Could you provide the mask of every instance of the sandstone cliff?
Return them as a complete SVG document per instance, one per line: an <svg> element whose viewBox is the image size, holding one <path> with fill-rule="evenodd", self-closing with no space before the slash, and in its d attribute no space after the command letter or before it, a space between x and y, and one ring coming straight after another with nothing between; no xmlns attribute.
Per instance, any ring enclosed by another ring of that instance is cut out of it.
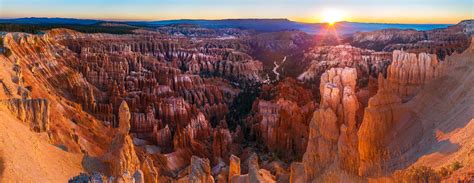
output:
<svg viewBox="0 0 474 183"><path fill-rule="evenodd" d="M49 120L50 115L49 102L44 99L9 99L0 101L0 105L4 105L21 121L25 123L29 126L31 130L38 132L45 132L49 131L49 124L50 118Z"/></svg>
<svg viewBox="0 0 474 183"><path fill-rule="evenodd" d="M437 63L436 56L429 56L423 53L418 56L401 52L394 52L394 60L402 55L413 60L414 64L409 65L410 71L403 74L393 74L398 72L391 68L387 79L379 76L377 94L369 100L369 105L365 110L364 119L358 132L360 161L359 176L378 176L390 174L397 170L401 170L393 176L395 180L401 179L411 181L416 177L406 176L411 171L421 171L420 165L428 166L427 170L442 172L443 165L445 169L450 162L455 162L454 157L465 162L470 162L472 158L465 154L465 150L473 145L468 143L470 136L463 134L471 128L472 116L470 110L472 104L460 101L471 98L472 89L471 85L472 79L469 70L471 66L472 46L462 54L456 54L446 57L445 61ZM404 78L406 82L410 77L412 82L417 82L418 91L412 93L413 97L403 103L399 90L393 88L399 88L399 85L394 85L389 78L398 78ZM439 180L448 175L442 175L435 173L426 178L432 180ZM453 125L460 129L453 133ZM465 168L463 172L472 171L472 168ZM393 65L401 68L397 60ZM428 64L416 64L416 62L422 62ZM434 60L436 64L432 66Z"/></svg>
<svg viewBox="0 0 474 183"><path fill-rule="evenodd" d="M306 148L308 133L305 129L307 129L310 121L311 115L316 106L312 100L312 93L297 83L294 79L286 78L276 86L264 86L264 90L261 95L262 99L256 100L253 105L254 116L247 121L247 125L252 129L258 140L263 142L266 147L272 152L281 154L286 157L297 156L301 157Z"/></svg>
<svg viewBox="0 0 474 183"><path fill-rule="evenodd" d="M356 136L359 124L356 119L356 112L359 108L359 103L355 95L357 75L356 69L350 68L332 68L324 73L321 78L320 86L321 100L320 108L315 111L309 127L309 139L307 148L303 158L304 175L292 175L292 177L299 176L303 176L305 181L312 181L320 177L325 173L327 169L334 168L344 170L351 173L355 172L359 162L358 152L356 148L358 144ZM297 167L302 165L293 165ZM294 167L295 170L299 168Z"/></svg>
<svg viewBox="0 0 474 183"><path fill-rule="evenodd" d="M424 31L393 29L380 30L376 31L355 33L351 41L351 45L363 48L371 49L379 51L387 51L400 50L402 49L406 51L417 53L426 52L424 53L436 54L441 59L456 52L459 53L468 48L470 44L470 38L472 26L473 25L472 21L462 21L462 22L444 29L437 29Z"/></svg>
<svg viewBox="0 0 474 183"><path fill-rule="evenodd" d="M119 128L116 135L113 140L108 152L104 157L104 161L109 165L110 175L118 178L122 178L126 179L127 178L122 176L133 175L139 168L140 162L136 154L132 140L128 133L130 129L130 116L129 108L126 102L122 102L119 109Z"/></svg>
<svg viewBox="0 0 474 183"><path fill-rule="evenodd" d="M348 45L339 45L337 46L321 46L315 47L305 53L304 59L310 62L309 67L302 73L298 77L299 80L309 82L319 82L319 77L327 70L337 67L349 67L356 68L359 76L358 80L366 83L368 75L376 75L379 73L386 73L386 68L389 63L390 65L391 57L391 53L387 52L377 52L359 48Z"/></svg>
<svg viewBox="0 0 474 183"><path fill-rule="evenodd" d="M391 64L387 70L387 78L389 82L387 87L391 88L396 93L405 101L409 99L416 94L419 89L425 84L429 82L438 77L444 72L444 66L443 62L439 62L436 55L432 54L420 53L417 55L413 53L409 53L397 50L393 52L393 59Z"/></svg>

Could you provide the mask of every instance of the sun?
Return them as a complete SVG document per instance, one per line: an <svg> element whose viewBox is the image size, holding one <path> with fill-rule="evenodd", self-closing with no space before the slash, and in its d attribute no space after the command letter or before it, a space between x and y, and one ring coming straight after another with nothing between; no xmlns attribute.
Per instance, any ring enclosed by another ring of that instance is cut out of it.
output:
<svg viewBox="0 0 474 183"><path fill-rule="evenodd" d="M330 25L334 25L335 23L343 20L343 13L339 11L335 10L327 10L322 13L322 22L324 23L328 23Z"/></svg>

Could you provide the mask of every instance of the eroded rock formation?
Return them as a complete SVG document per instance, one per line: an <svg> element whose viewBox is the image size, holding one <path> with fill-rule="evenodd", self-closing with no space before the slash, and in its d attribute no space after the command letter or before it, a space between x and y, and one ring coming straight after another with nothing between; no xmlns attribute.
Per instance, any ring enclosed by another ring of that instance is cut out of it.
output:
<svg viewBox="0 0 474 183"><path fill-rule="evenodd" d="M128 182L170 182L177 180L184 182L289 182L330 181L348 182L369 177L388 176L396 169L401 169L420 158L415 148L419 142L446 148L446 143L437 144L437 140L450 137L449 130L429 134L437 128L446 127L430 122L444 117L418 119L430 111L423 104L441 104L427 100L430 94L417 95L435 80L448 85L442 77L454 63L449 55L463 49L466 43L465 36L471 32L471 22L467 21L460 25L434 31L392 30L357 34L354 40L388 52L378 52L346 45L334 46L316 46L305 53L301 67L309 66L303 73L295 71L281 63L282 76L291 72L300 74L297 79L286 78L275 83L267 82L262 86L262 73L269 65L254 58L254 48L267 49L272 53L284 50L290 61L302 52L290 53L309 44L304 33L296 32L272 33L246 37L251 32L234 29L213 31L209 29L194 27L165 27L155 31L137 30L128 35L87 34L65 29L54 29L42 35L11 33L5 34L5 44L12 54L0 57L10 69L0 73L0 98L8 111L38 132L48 132L51 142L64 150L102 158L107 168L99 178ZM464 98L467 92L460 91L472 85L456 88L453 95L443 100ZM95 180L96 175L81 175L72 180ZM463 145L466 134L451 141ZM462 65L453 70L461 72L470 66ZM456 106L457 110L470 111L469 107ZM464 83L471 77L462 75L459 79ZM421 153L427 153L426 146L420 145ZM254 151L258 152L262 160L262 167ZM289 165L291 161L300 161L303 155L302 162ZM466 119L466 115L452 120ZM198 36L191 40L187 35ZM275 40L250 40L254 38ZM463 146L462 153L468 152Z"/></svg>
<svg viewBox="0 0 474 183"><path fill-rule="evenodd" d="M16 115L18 119L25 123L29 126L31 130L38 132L45 132L49 131L49 116L50 111L49 106L49 102L45 99L9 99L0 101L2 104L0 105L6 105L11 112Z"/></svg>
<svg viewBox="0 0 474 183"><path fill-rule="evenodd" d="M281 82L274 88L270 87L266 91L262 92L261 99L255 101L253 107L254 115L249 122L250 125L259 140L261 140L270 151L280 153L288 157L293 155L300 156L305 152L308 135L307 129L312 113L316 106L312 98L311 92L298 85L294 79L287 78Z"/></svg>
<svg viewBox="0 0 474 183"><path fill-rule="evenodd" d="M298 77L299 80L309 82L319 82L319 77L327 70L337 67L351 67L357 69L357 74L361 77L357 78L364 83L366 83L369 75L375 76L379 73L386 73L386 67L390 64L391 58L391 53L387 52L377 52L370 50L358 48L348 45L339 45L337 46L321 46L315 47L305 53L304 59L310 62L309 67L302 73Z"/></svg>
<svg viewBox="0 0 474 183"><path fill-rule="evenodd" d="M138 171L140 167L140 161L137 156L132 140L129 134L130 126L130 110L126 102L122 102L119 109L119 127L117 132L114 138L107 154L103 158L109 167L110 175L119 179L128 179Z"/></svg>
<svg viewBox="0 0 474 183"><path fill-rule="evenodd" d="M379 51L386 51L403 50L415 53L419 53L423 52L437 55L441 59L456 52L460 53L470 46L470 40L469 38L472 33L472 21L463 21L457 24L444 29L438 29L426 31L407 30L395 29L388 29L369 32L365 32L355 33L350 44L358 47L371 49Z"/></svg>
<svg viewBox="0 0 474 183"><path fill-rule="evenodd" d="M437 56L433 54L419 53L418 55L413 53L409 53L402 51L397 50L393 52L393 59L392 64L388 67L387 71L388 87L392 89L396 93L405 101L416 94L419 89L425 84L438 77L442 73L445 68L441 62L439 62Z"/></svg>
<svg viewBox="0 0 474 183"><path fill-rule="evenodd" d="M211 176L211 172L210 163L208 159L204 159L194 156L192 156L190 165L188 169L188 176L184 178L179 180L178 182L202 183L213 183L215 179Z"/></svg>
<svg viewBox="0 0 474 183"><path fill-rule="evenodd" d="M357 111L359 108L359 103L355 95L357 75L356 69L352 68L332 68L324 73L321 78L320 88L321 98L320 108L315 111L309 127L309 139L307 148L303 157L304 175L292 175L292 177L297 176L304 176L306 181L310 181L314 180L319 176L324 173L325 169L335 166L352 173L356 171L355 167L358 167L358 153L355 149L357 146L357 132L359 124L356 119Z"/></svg>
<svg viewBox="0 0 474 183"><path fill-rule="evenodd" d="M241 159L233 155L231 155L229 161L230 161L229 165L228 182L231 182L233 176L239 176L241 173L240 160Z"/></svg>
<svg viewBox="0 0 474 183"><path fill-rule="evenodd" d="M358 148L360 160L360 166L358 172L360 176L373 175L381 174L386 162L389 158L388 155L387 144L389 143L387 138L390 131L395 125L398 116L400 116L399 111L401 100L399 96L394 93L388 88L387 83L383 77L379 75L378 82L378 91L376 95L370 98L368 107L365 110L364 115L364 119L361 124L358 134L358 142L359 140Z"/></svg>

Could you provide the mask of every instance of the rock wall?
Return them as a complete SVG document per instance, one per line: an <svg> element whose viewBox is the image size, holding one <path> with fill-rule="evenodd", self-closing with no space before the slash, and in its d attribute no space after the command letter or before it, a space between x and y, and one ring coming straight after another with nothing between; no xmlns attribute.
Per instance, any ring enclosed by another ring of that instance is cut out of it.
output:
<svg viewBox="0 0 474 183"><path fill-rule="evenodd" d="M53 92L64 105L59 107L68 110L72 108L92 114L91 118L101 120L105 126L120 128L120 104L125 100L130 110L130 131L138 138L157 146L162 153L184 160L170 163L184 166L190 163L189 153L209 158L213 164L222 159L227 160L236 135L228 129L225 118L234 99L243 87L261 82L262 64L243 51L245 47L236 41L218 41L210 39L199 43L177 38L146 34L121 35L101 34L85 34L65 29L54 29L43 35L34 35L19 33L10 33L5 36L6 45L12 52L11 59L17 61L21 67L31 72L31 78L45 86L47 92ZM118 139L116 144L129 143L130 138ZM81 117L71 119L82 124ZM91 139L79 139L81 143L87 143ZM75 135L74 131L68 135ZM172 171L178 170L171 167Z"/></svg>
<svg viewBox="0 0 474 183"><path fill-rule="evenodd" d="M264 169L260 169L258 157L258 155L254 154L252 154L248 159L248 174L240 175L235 175L231 178L230 182L235 183L275 183L276 181L275 176L272 175L269 171Z"/></svg>
<svg viewBox="0 0 474 183"><path fill-rule="evenodd" d="M287 157L301 157L304 152L305 152L308 135L307 130L311 116L316 106L314 102L312 102L312 94L301 86L297 84L295 80L287 78L274 87L267 88L266 91L262 92L262 99L256 100L253 105L253 109L254 115L247 121L247 125L252 129L258 140L263 142L263 143L271 152L275 152Z"/></svg>
<svg viewBox="0 0 474 183"><path fill-rule="evenodd" d="M30 128L32 130L36 132L49 132L49 123L50 119L49 115L50 113L49 104L48 100L44 99L7 99L0 101L1 105L6 105L9 110L15 115L16 115L19 120L27 124Z"/></svg>
<svg viewBox="0 0 474 183"><path fill-rule="evenodd" d="M420 54L409 53L402 51L393 51L393 63L388 67L386 78L379 74L377 87L378 87L377 93L369 99L368 106L365 108L363 121L358 132L358 149L360 156L360 164L358 172L360 176L379 176L389 174L393 169L393 162L401 163L401 155L418 142L424 132L424 128L413 110L403 107L402 103L407 103L427 84L445 74L451 63L448 61L439 62L435 54L418 53ZM395 139L405 139L401 141Z"/></svg>
<svg viewBox="0 0 474 183"><path fill-rule="evenodd" d="M104 162L106 162L109 167L109 171L110 175L119 179L126 179L140 169L140 161L137 155L133 144L132 139L129 135L130 125L130 113L129 108L126 102L122 102L119 109L119 127L107 153L103 158Z"/></svg>
<svg viewBox="0 0 474 183"><path fill-rule="evenodd" d="M363 32L355 33L353 37L352 44L358 47L367 48L375 50L382 50L385 46L390 44L405 43L415 43L425 39L425 33L414 30L387 29L380 30L369 32Z"/></svg>
<svg viewBox="0 0 474 183"><path fill-rule="evenodd" d="M388 144L388 135L397 122L397 120L400 116L400 109L401 101L400 97L388 88L386 80L381 76L378 77L378 91L376 95L369 99L369 104L364 113L364 118L357 134L359 143L358 148L360 160L360 165L358 171L359 176L375 175L379 175L383 173L382 171L386 169L386 165L385 163L389 158L389 153L387 148Z"/></svg>
<svg viewBox="0 0 474 183"><path fill-rule="evenodd" d="M403 50L415 53L421 53L423 52L437 55L442 61L447 56L456 52L460 53L469 47L470 43L470 35L473 31L469 31L473 25L472 21L463 21L457 24L444 29L437 29L426 31L407 30L395 29L388 29L369 32L363 32L354 34L353 39L350 41L352 45L362 48L370 49L380 51L385 51L390 52L396 50Z"/></svg>
<svg viewBox="0 0 474 183"><path fill-rule="evenodd" d="M371 75L375 76L379 73L386 73L386 67L390 64L391 58L391 53L387 52L377 52L359 48L348 45L340 45L336 46L319 46L311 49L305 53L304 60L310 62L309 67L302 73L298 77L299 80L307 82L319 82L319 77L326 71L332 68L341 67L349 67L356 68L359 76L359 81L367 80L367 76Z"/></svg>
<svg viewBox="0 0 474 183"><path fill-rule="evenodd" d="M191 163L189 169L189 173L187 179L188 180L181 180L179 181L194 183L214 183L214 179L211 175L211 172L210 163L208 159L202 159L192 155L191 159Z"/></svg>
<svg viewBox="0 0 474 183"><path fill-rule="evenodd" d="M309 127L309 139L306 151L303 157L304 175L298 176L304 176L306 181L312 181L323 174L328 169L335 166L348 172L355 173L359 163L357 147L357 131L360 123L356 120L357 111L359 108L359 103L355 95L357 75L356 69L352 68L332 68L324 73L321 78L320 88L321 98L320 108L315 111ZM293 177L299 175L291 175Z"/></svg>
<svg viewBox="0 0 474 183"><path fill-rule="evenodd" d="M397 50L393 52L393 59L392 64L388 67L387 71L388 87L390 88L402 98L402 100L406 101L413 97L421 87L425 84L438 77L445 69L445 65L438 61L437 56L433 54L419 53L418 55L416 54Z"/></svg>

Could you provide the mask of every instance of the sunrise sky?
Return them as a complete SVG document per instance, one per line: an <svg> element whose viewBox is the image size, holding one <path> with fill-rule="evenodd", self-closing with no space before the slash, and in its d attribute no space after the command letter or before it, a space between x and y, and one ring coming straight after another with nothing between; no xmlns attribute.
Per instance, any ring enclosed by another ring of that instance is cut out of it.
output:
<svg viewBox="0 0 474 183"><path fill-rule="evenodd" d="M328 11L332 15L336 12L338 19L347 21L360 22L401 23L455 23L465 19L474 19L474 0L329 0L213 0L0 0L0 18L34 17L59 17L116 20L158 20L181 19L215 19L238 18L287 18L291 20L305 22L324 22L328 17Z"/></svg>

